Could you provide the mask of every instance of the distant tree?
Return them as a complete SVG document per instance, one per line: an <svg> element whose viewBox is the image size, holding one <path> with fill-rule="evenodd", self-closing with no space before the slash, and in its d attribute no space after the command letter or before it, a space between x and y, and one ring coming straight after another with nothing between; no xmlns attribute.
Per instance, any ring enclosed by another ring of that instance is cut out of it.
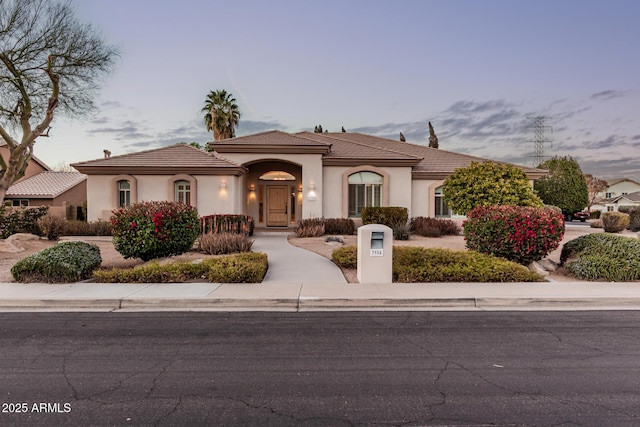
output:
<svg viewBox="0 0 640 427"><path fill-rule="evenodd" d="M76 170L68 163L64 161L59 161L53 168L54 171L61 172L75 172Z"/></svg>
<svg viewBox="0 0 640 427"><path fill-rule="evenodd" d="M432 122L428 122L429 134L429 147L438 149L439 147L438 139L436 135L433 127L431 123Z"/></svg>
<svg viewBox="0 0 640 427"><path fill-rule="evenodd" d="M314 129L314 133L323 133L323 130L322 125L316 125Z"/></svg>
<svg viewBox="0 0 640 427"><path fill-rule="evenodd" d="M591 209L591 206L598 202L601 197L601 193L605 193L608 188L607 182L596 177L590 174L585 174L585 180L586 180L589 197L588 206L587 204L588 209Z"/></svg>
<svg viewBox="0 0 640 427"><path fill-rule="evenodd" d="M511 205L540 207L544 204L535 194L525 173L514 165L491 162L472 162L468 167L456 169L445 181L443 185L443 197L450 209L454 212L460 214L465 214L470 210L479 206Z"/></svg>
<svg viewBox="0 0 640 427"><path fill-rule="evenodd" d="M399 139L402 142L406 142L406 139L402 132L400 132Z"/></svg>
<svg viewBox="0 0 640 427"><path fill-rule="evenodd" d="M205 125L208 131L213 131L214 141L235 137L235 129L238 125L241 113L234 97L225 90L218 90L216 91L210 91L206 98L204 107L200 110L205 113L204 118Z"/></svg>
<svg viewBox="0 0 640 427"><path fill-rule="evenodd" d="M8 158L0 157L0 202L4 199L7 189L24 175L33 151L33 146L37 138L48 135L50 127L55 115L74 117L86 115L95 108L94 99L101 82L110 72L119 54L118 49L107 44L91 24L82 23L76 16L69 1L31 0L0 0L0 138L6 142L9 150Z"/></svg>
<svg viewBox="0 0 640 427"><path fill-rule="evenodd" d="M342 127L341 130L342 133L346 133L346 131L344 127Z"/></svg>
<svg viewBox="0 0 640 427"><path fill-rule="evenodd" d="M564 215L569 215L582 210L589 205L589 195L586 181L578 163L570 156L564 157L555 157L544 162L537 168L550 170L548 175L535 181L534 188L545 204L552 205L559 207Z"/></svg>

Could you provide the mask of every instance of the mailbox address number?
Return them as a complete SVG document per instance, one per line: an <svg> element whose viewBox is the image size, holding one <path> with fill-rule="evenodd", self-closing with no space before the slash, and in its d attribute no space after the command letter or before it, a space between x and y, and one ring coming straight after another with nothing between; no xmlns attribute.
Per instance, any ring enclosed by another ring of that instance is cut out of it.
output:
<svg viewBox="0 0 640 427"><path fill-rule="evenodd" d="M370 256L375 257L382 257L383 255L383 249L370 249Z"/></svg>

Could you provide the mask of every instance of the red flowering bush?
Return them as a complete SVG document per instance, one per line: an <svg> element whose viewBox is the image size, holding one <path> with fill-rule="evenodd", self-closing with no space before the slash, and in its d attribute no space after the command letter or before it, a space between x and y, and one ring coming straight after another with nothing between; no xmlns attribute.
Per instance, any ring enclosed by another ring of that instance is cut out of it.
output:
<svg viewBox="0 0 640 427"><path fill-rule="evenodd" d="M541 259L559 246L565 230L563 216L554 209L516 206L494 206L492 207L478 207L469 211L467 215L468 219L463 224L464 234L467 248L479 252L505 258L525 265Z"/></svg>
<svg viewBox="0 0 640 427"><path fill-rule="evenodd" d="M156 258L181 254L191 249L199 233L199 227L197 210L187 204L164 201L162 202L142 202L112 212L111 222L114 246L116 250L126 258L140 258L145 261Z"/></svg>

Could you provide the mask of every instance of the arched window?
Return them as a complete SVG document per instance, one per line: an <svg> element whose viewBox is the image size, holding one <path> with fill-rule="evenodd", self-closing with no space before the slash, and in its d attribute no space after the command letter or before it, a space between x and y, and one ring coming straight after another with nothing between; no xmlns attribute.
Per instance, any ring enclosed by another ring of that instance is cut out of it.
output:
<svg viewBox="0 0 640 427"><path fill-rule="evenodd" d="M184 180L178 180L180 181L175 181L174 185L175 189L175 201L180 203L180 202L191 206L191 182Z"/></svg>
<svg viewBox="0 0 640 427"><path fill-rule="evenodd" d="M366 171L361 171L348 176L348 213L349 217L360 217L363 207L376 207L382 205L382 189L383 177L377 173Z"/></svg>
<svg viewBox="0 0 640 427"><path fill-rule="evenodd" d="M451 217L452 214L448 206L443 197L443 188L444 187L440 186L435 189L435 217Z"/></svg>
<svg viewBox="0 0 640 427"><path fill-rule="evenodd" d="M131 202L131 186L129 181L125 180L121 180L117 182L118 188L118 207L122 208L125 207L130 206Z"/></svg>

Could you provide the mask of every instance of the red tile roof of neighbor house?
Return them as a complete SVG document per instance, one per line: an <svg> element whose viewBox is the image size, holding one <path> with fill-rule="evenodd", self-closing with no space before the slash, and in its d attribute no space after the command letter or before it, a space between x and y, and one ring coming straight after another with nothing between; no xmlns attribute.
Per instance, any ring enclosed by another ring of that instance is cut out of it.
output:
<svg viewBox="0 0 640 427"><path fill-rule="evenodd" d="M74 168L85 173L127 173L144 174L167 173L194 173L198 174L225 173L238 173L242 172L242 166L224 158L215 152L206 152L186 144L179 144L171 146L138 152L71 164Z"/></svg>
<svg viewBox="0 0 640 427"><path fill-rule="evenodd" d="M78 185L87 179L86 175L78 172L67 172L45 171L26 179L11 186L6 193L6 197L13 198L19 197L24 198L54 198Z"/></svg>

